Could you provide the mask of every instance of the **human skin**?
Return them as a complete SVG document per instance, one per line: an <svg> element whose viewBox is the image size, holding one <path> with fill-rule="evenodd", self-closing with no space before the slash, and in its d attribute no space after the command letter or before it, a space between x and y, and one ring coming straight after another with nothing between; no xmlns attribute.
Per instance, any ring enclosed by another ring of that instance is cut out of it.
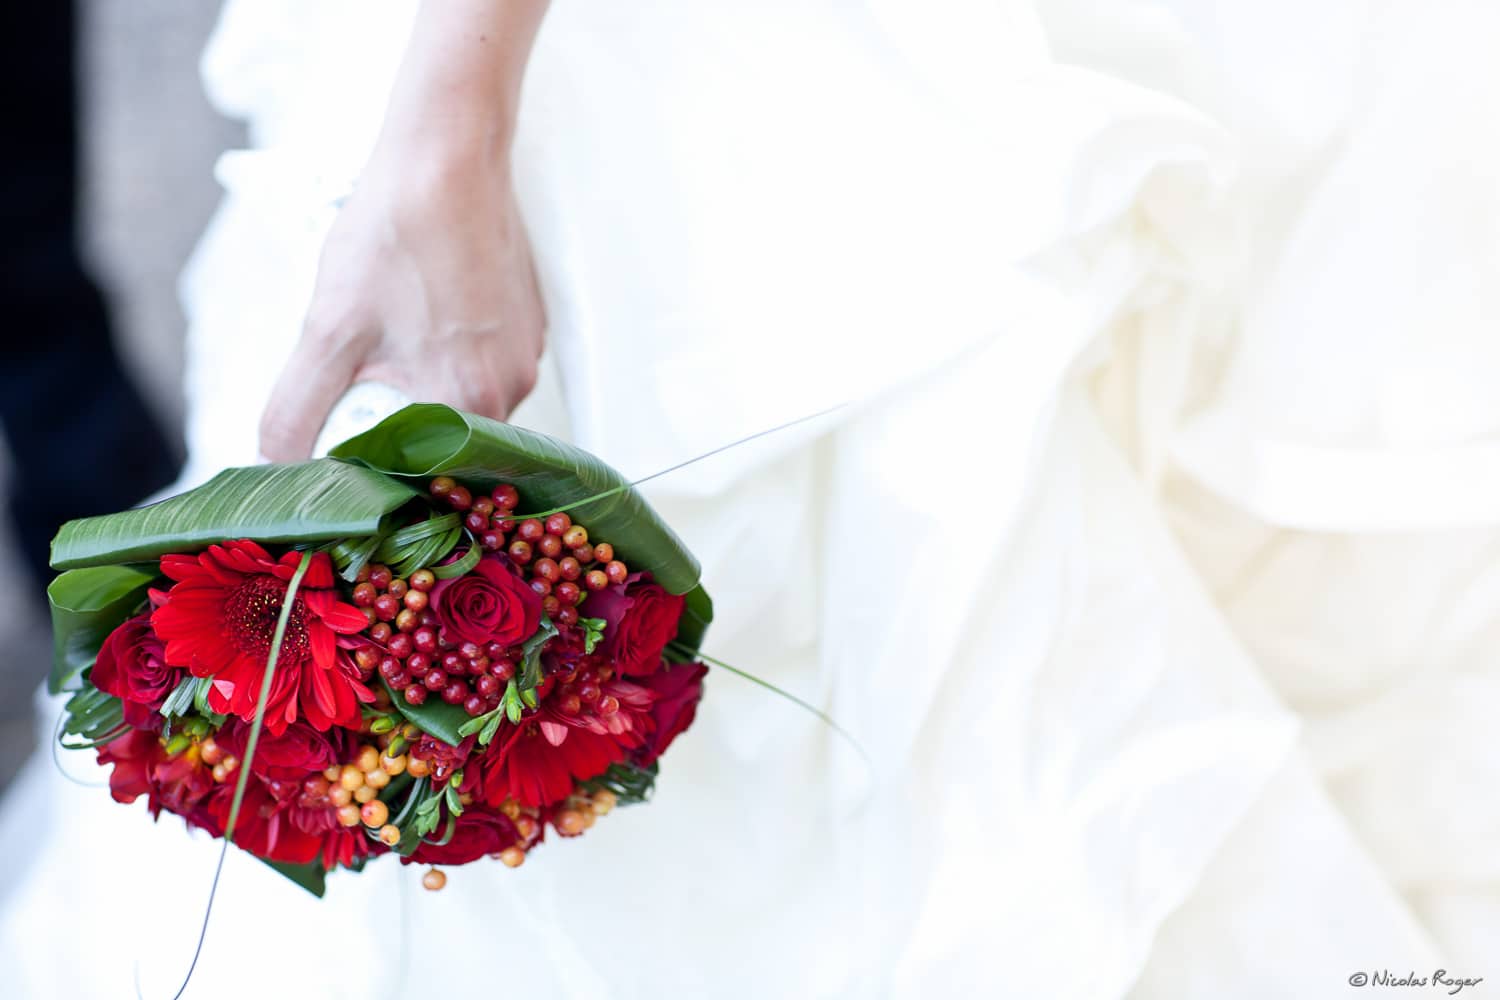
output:
<svg viewBox="0 0 1500 1000"><path fill-rule="evenodd" d="M305 459L335 402L357 381L387 382L415 399L442 402L502 420L535 386L546 321L512 185L510 153L524 70L548 0L424 0L395 81L378 140L353 193L344 204L323 245L314 291L299 342L274 388L260 425L261 452L273 462Z"/></svg>

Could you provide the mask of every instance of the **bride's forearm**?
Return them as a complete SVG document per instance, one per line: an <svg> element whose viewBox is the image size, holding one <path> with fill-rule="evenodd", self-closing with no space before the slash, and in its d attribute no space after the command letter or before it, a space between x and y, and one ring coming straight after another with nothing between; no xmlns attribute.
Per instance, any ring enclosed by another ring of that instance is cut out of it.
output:
<svg viewBox="0 0 1500 1000"><path fill-rule="evenodd" d="M438 161L478 159L503 169L509 154L525 67L549 0L423 0L390 99L376 152Z"/></svg>

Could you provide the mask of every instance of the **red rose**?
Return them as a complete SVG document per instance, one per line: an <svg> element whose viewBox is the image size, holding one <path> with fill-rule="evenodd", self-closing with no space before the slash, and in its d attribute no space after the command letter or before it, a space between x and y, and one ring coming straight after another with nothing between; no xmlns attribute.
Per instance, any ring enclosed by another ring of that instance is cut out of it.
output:
<svg viewBox="0 0 1500 1000"><path fill-rule="evenodd" d="M455 641L467 641L483 644L494 641L504 645L516 644L531 637L540 626L543 599L512 569L508 558L490 555L483 558L470 573L453 580L440 581L431 591L431 602L442 626Z"/></svg>
<svg viewBox="0 0 1500 1000"><path fill-rule="evenodd" d="M636 574L623 584L590 594L585 604L588 614L606 620L604 652L610 656L619 672L629 675L646 675L656 670L666 646L675 636L685 603L684 596L670 594L664 588Z"/></svg>
<svg viewBox="0 0 1500 1000"><path fill-rule="evenodd" d="M653 691L657 698L650 709L656 728L646 743L636 754L637 761L643 766L651 764L663 753L679 734L687 729L695 718L697 704L702 698L702 681L707 671L706 665L700 663L667 665L643 680L642 684Z"/></svg>
<svg viewBox="0 0 1500 1000"><path fill-rule="evenodd" d="M123 622L107 637L100 650L90 676L95 687L126 702L145 707L157 711L187 671L168 665L165 659L165 644L152 630L149 612Z"/></svg>
<svg viewBox="0 0 1500 1000"><path fill-rule="evenodd" d="M519 838L513 822L502 814L483 811L471 806L456 821L453 836L446 845L423 843L406 859L405 863L460 865L474 861L489 854L497 853L517 843Z"/></svg>

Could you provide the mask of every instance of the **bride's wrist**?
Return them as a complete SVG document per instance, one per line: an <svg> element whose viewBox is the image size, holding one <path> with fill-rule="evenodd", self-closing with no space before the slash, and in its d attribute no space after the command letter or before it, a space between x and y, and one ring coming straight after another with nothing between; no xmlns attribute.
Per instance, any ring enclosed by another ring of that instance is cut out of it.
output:
<svg viewBox="0 0 1500 1000"><path fill-rule="evenodd" d="M398 127L383 130L365 172L412 178L426 183L460 188L471 182L509 183L512 126L489 116L464 117L451 112L448 116L430 118L411 128Z"/></svg>
<svg viewBox="0 0 1500 1000"><path fill-rule="evenodd" d="M527 58L547 5L546 0L429 0L423 5L392 91L373 162L389 161L394 169L404 170L414 161L418 172L461 178L478 175L508 179L510 150Z"/></svg>

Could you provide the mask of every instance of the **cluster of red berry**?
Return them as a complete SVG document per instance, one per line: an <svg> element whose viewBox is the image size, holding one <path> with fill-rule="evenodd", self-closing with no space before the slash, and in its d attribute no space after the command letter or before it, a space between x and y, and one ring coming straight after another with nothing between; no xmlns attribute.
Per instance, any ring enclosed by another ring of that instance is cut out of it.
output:
<svg viewBox="0 0 1500 1000"><path fill-rule="evenodd" d="M473 497L469 490L448 477L438 477L429 484L432 497L446 501L452 509L465 514L465 527L486 551L504 551L528 578L533 588L543 596L543 611L559 626L574 625L578 619L577 606L589 593L625 581L630 573L625 563L615 558L613 548L607 541L591 545L587 529L562 511L543 518L514 519L513 513L520 500L516 488L506 483L496 487L489 496Z"/></svg>
<svg viewBox="0 0 1500 1000"><path fill-rule="evenodd" d="M354 604L364 609L371 623L365 632L372 643L358 649L354 657L364 679L377 671L391 688L401 692L408 703L419 706L432 694L476 717L497 708L524 655L519 647L497 643L451 642L429 603L429 594L438 581L430 569L418 569L403 580L382 564L362 567L352 594ZM630 571L608 542L591 543L585 526L573 523L568 513L517 520L512 515L521 498L513 485L503 484L476 499L466 487L445 476L431 480L430 496L464 515L465 528L485 551L504 552L542 599L542 611L559 629L577 625L578 607L591 592L625 582ZM596 684L584 683L579 698L589 704L601 701Z"/></svg>

